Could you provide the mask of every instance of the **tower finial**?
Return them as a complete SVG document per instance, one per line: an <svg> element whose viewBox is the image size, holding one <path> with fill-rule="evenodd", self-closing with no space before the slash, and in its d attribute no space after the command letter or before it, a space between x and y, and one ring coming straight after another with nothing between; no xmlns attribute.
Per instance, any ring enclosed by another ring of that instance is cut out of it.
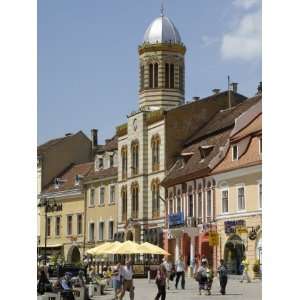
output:
<svg viewBox="0 0 300 300"><path fill-rule="evenodd" d="M161 10L160 8L162 18L164 15L164 1L162 0L161 5Z"/></svg>

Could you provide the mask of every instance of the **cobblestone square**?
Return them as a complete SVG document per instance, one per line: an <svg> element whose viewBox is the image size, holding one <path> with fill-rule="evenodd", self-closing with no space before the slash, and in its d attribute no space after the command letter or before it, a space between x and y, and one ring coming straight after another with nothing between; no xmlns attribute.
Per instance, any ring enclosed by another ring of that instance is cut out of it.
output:
<svg viewBox="0 0 300 300"><path fill-rule="evenodd" d="M171 282L170 289L171 290L167 290L166 300L180 300L207 299L212 300L216 299L233 300L260 300L262 292L261 291L261 281L256 281L249 283L241 283L237 278L229 279L227 287L227 295L222 296L219 292L219 282L217 278L215 278L212 289L212 295L208 296L198 294L198 286L195 280L188 278L186 280L186 290L179 289L176 290L174 286L174 282ZM152 300L155 298L157 290L153 280L150 284L147 279L135 279L134 283L135 287L135 300ZM93 297L93 300L113 300L113 292L110 288L110 290L106 291L106 295L97 297ZM126 293L123 299L128 300L130 295Z"/></svg>

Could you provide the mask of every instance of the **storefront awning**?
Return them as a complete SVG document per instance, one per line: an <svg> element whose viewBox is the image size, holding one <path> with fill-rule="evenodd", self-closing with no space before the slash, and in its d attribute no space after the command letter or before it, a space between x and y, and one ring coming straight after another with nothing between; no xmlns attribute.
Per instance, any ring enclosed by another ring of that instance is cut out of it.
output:
<svg viewBox="0 0 300 300"><path fill-rule="evenodd" d="M54 244L50 245L47 245L46 248L58 248L64 246L61 244ZM37 247L39 248L45 248L45 246L44 245L40 245L40 246Z"/></svg>

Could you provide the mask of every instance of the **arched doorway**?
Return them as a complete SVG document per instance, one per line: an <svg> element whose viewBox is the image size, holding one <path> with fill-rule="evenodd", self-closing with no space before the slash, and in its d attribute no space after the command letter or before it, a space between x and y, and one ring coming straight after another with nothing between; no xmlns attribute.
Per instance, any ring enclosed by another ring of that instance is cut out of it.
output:
<svg viewBox="0 0 300 300"><path fill-rule="evenodd" d="M80 262L80 252L77 246L71 246L68 252L67 258L67 262L71 264L75 264L79 262Z"/></svg>
<svg viewBox="0 0 300 300"><path fill-rule="evenodd" d="M237 235L232 235L227 241L225 245L224 252L224 259L230 274L241 274L241 262L245 253L245 247L241 238Z"/></svg>

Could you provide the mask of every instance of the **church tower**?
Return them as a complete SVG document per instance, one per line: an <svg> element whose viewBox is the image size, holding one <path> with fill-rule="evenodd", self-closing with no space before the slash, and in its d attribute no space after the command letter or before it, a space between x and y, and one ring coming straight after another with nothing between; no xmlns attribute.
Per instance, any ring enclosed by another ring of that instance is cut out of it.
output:
<svg viewBox="0 0 300 300"><path fill-rule="evenodd" d="M166 110L178 106L184 102L185 76L185 72L184 57L186 50L179 33L172 21L164 15L162 8L161 16L155 19L149 26L145 32L143 42L139 47L139 61L140 77L139 100L139 106L141 110L153 110L162 109Z"/></svg>

